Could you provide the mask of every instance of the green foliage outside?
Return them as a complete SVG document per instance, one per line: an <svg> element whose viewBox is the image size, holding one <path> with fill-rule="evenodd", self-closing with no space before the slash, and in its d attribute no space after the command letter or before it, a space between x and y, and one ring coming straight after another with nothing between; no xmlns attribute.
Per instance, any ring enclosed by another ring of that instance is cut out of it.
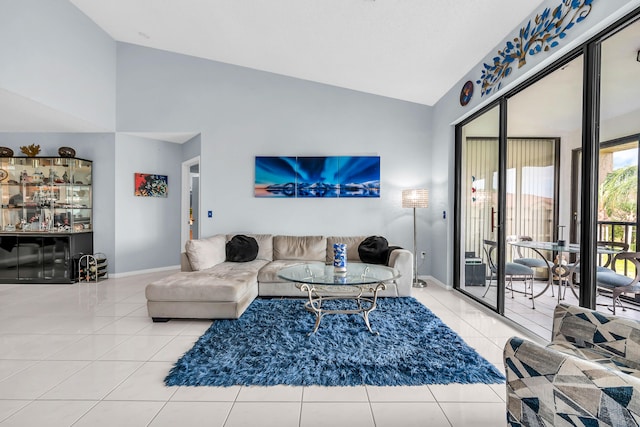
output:
<svg viewBox="0 0 640 427"><path fill-rule="evenodd" d="M599 189L599 198L601 208L607 220L612 221L631 222L635 222L637 214L636 209L637 186L638 174L637 166L628 166L609 172Z"/></svg>
<svg viewBox="0 0 640 427"><path fill-rule="evenodd" d="M600 220L606 221L629 222L636 223L637 213L637 191L638 169L635 165L616 169L607 174L599 189L600 213ZM609 235L613 236L613 240L621 242L625 239L625 227L611 225L612 229ZM636 251L636 237L635 226L633 229L629 251ZM616 261L615 270L622 274L624 273L625 261ZM631 271L627 271L627 275L634 276L635 272L633 266L627 266Z"/></svg>

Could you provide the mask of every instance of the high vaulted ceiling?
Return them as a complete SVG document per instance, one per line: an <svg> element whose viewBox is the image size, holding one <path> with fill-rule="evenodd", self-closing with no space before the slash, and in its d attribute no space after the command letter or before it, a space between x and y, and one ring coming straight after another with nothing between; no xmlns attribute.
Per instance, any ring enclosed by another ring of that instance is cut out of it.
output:
<svg viewBox="0 0 640 427"><path fill-rule="evenodd" d="M185 54L421 104L433 105L460 79L478 63L525 19L538 13L543 1L482 0L269 0L69 0L115 40Z"/></svg>

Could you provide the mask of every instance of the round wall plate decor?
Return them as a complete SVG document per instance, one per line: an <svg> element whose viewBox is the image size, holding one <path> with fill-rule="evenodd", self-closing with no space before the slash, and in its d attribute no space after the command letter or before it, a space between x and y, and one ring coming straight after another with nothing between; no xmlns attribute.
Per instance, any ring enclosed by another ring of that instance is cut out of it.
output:
<svg viewBox="0 0 640 427"><path fill-rule="evenodd" d="M7 171L3 169L0 169L0 181L3 181L8 178L9 175Z"/></svg>
<svg viewBox="0 0 640 427"><path fill-rule="evenodd" d="M473 95L474 87L473 82L471 81L467 81L463 86L463 87L460 94L460 102L461 106L466 106L470 101Z"/></svg>
<svg viewBox="0 0 640 427"><path fill-rule="evenodd" d="M62 157L75 157L76 152L75 151L73 148L69 147L60 147L58 150L58 154Z"/></svg>

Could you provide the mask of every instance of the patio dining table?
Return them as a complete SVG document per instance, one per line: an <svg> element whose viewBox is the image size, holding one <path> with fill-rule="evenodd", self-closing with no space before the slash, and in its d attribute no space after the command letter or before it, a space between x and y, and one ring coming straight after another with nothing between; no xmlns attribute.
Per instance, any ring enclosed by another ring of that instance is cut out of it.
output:
<svg viewBox="0 0 640 427"><path fill-rule="evenodd" d="M563 254L579 254L580 252L580 244L576 243L566 243L560 246L557 242L537 241L514 241L509 243L514 246L531 249L543 259L547 262L549 275L547 283L544 289L536 295L532 295L532 298L536 298L544 294L553 284L554 276L558 278L558 301L564 298L562 291L563 286L570 288L577 299L578 295L575 290L576 286L573 280L574 274L580 263L578 255L576 261L572 263L565 259ZM597 246L597 253L612 256L620 252L620 250L605 246ZM558 255L554 257L552 264L547 259L540 251L549 251Z"/></svg>

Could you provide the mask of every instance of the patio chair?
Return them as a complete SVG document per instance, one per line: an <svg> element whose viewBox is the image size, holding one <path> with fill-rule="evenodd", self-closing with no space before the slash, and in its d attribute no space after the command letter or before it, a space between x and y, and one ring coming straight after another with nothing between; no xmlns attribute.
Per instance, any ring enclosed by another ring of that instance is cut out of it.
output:
<svg viewBox="0 0 640 427"><path fill-rule="evenodd" d="M601 288L606 288L612 292L612 311L615 316L616 310L616 305L619 305L624 312L626 309L621 303L620 298L621 294L632 293L636 294L640 293L640 252L620 252L612 258L611 266L614 268L607 271L599 271L596 273L597 279L597 286ZM615 272L615 265L617 260L627 260L632 262L635 267L635 277L631 277L621 274Z"/></svg>
<svg viewBox="0 0 640 427"><path fill-rule="evenodd" d="M629 248L628 244L623 242L605 241L598 241L597 246L605 247L616 250L620 252L627 252ZM613 260L615 256L611 254L604 254L601 256L607 256L606 260L602 266L597 266L597 272L615 272Z"/></svg>
<svg viewBox="0 0 640 427"><path fill-rule="evenodd" d="M533 297L533 277L534 273L533 269L525 265L512 262L507 262L505 265L505 275L509 279L508 284L506 289L511 290L511 295L514 299L513 278L516 277L524 277L524 290L523 292L526 297L529 293L527 291L527 278L531 281L529 289L531 290L530 294L532 303L532 308L535 309L535 301ZM483 249L485 253L490 271L490 277L489 284L482 298L484 298L490 289L493 277L497 275L497 266L492 256L497 248L497 243L490 240L484 240L484 245Z"/></svg>
<svg viewBox="0 0 640 427"><path fill-rule="evenodd" d="M545 268L548 272L548 280L553 298L554 292L552 284L552 275L551 271L554 265L554 263L545 258L539 251L530 249L530 251L534 251L539 257L528 257L523 255L523 248L519 246L514 246L516 258L515 256L512 262L524 265L533 269L540 268ZM532 237L523 235L521 236L512 236L517 241L533 241Z"/></svg>
<svg viewBox="0 0 640 427"><path fill-rule="evenodd" d="M504 346L504 358L507 394L506 409L508 426L637 426L640 418L640 348L638 340L640 336L640 322L561 303L555 308L551 343L545 346L523 338L513 337Z"/></svg>
<svg viewBox="0 0 640 427"><path fill-rule="evenodd" d="M596 273L616 273L614 268L615 262L614 263L615 254L602 253L598 255L601 257L606 257L604 264L596 266ZM623 242L607 241L597 241L597 246L599 247L612 249L619 252L627 252L629 248L628 244ZM579 272L579 259L576 263L568 263L567 268L571 271L573 271L573 275L577 275ZM577 299L578 297L574 288L579 288L579 284L572 277L570 281L571 288ZM621 304L619 299L618 302L623 309L626 310ZM564 292L566 293L566 287ZM563 298L564 300L564 293Z"/></svg>

